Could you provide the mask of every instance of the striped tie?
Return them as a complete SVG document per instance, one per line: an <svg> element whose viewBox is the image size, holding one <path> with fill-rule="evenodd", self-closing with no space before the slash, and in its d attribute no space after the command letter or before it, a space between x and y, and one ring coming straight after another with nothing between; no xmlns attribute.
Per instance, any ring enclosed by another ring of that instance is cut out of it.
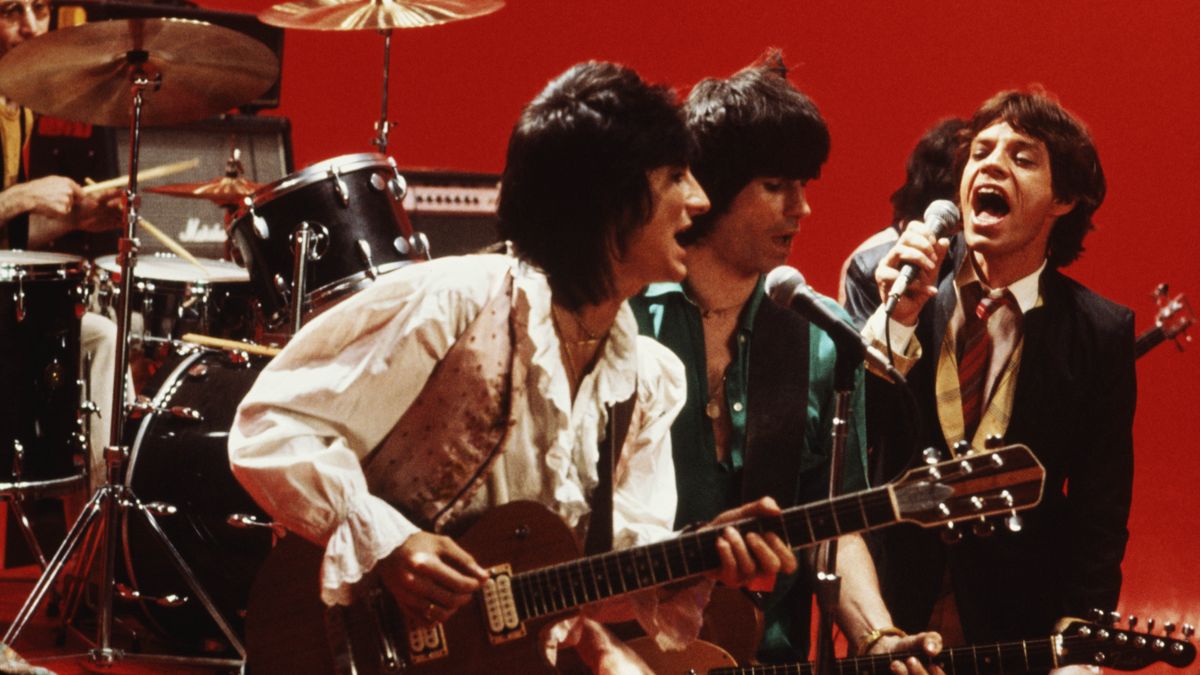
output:
<svg viewBox="0 0 1200 675"><path fill-rule="evenodd" d="M980 282L972 282L961 289L965 321L958 338L959 359L958 370L963 416L965 438L969 439L973 437L981 419L985 401L985 387L989 371L993 341L987 330L988 317L1003 305L1016 306L1015 299L1007 289L1001 296L993 297L985 294Z"/></svg>

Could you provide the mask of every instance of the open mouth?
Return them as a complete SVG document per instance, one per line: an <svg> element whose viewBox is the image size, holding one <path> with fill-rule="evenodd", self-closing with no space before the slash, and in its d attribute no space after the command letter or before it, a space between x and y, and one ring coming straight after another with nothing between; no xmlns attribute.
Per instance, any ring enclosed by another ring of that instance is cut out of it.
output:
<svg viewBox="0 0 1200 675"><path fill-rule="evenodd" d="M1000 220L1011 212L1011 207L1005 194L998 189L990 186L983 186L976 191L972 202L972 209L977 216L984 216L991 220Z"/></svg>

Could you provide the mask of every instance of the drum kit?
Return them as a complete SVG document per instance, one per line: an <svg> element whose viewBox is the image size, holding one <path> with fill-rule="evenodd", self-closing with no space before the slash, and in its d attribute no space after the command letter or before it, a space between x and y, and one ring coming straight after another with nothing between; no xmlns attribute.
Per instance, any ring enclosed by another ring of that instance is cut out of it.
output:
<svg viewBox="0 0 1200 675"><path fill-rule="evenodd" d="M86 657L101 665L127 660L239 669L244 661L240 624L252 578L276 537L282 535L231 477L225 444L237 405L273 352L262 340L284 341L307 321L383 275L429 256L428 242L413 229L402 206L407 183L386 153L391 30L434 25L488 14L503 6L503 0L300 0L274 6L258 15L265 23L302 30L375 30L384 36L383 102L372 153L347 154L320 162L266 186L243 179L236 149L232 150L225 175L211 181L153 187L149 191L214 202L227 210L226 226L235 262L181 256L138 259L138 232L164 236L139 217L139 146L142 127L184 122L220 113L257 97L275 81L280 65L271 49L241 33L195 20L151 18L108 21L66 28L26 41L0 58L0 94L39 113L106 126L128 126L131 141L123 233L117 254L90 261L49 252L0 251L0 348L11 357L0 360L10 396L0 406L0 498L7 499L44 571L2 639L11 646L72 559L78 564L66 594L65 624L86 604L94 613L97 635ZM110 424L112 443L104 449L106 476L52 558L45 560L19 507L23 498L59 490L83 490L86 484L87 424L95 411ZM80 320L87 306L117 321L113 411L96 411L81 376ZM140 622L168 643L168 653L140 653L113 647L114 607L114 595L141 605ZM126 380L132 357L151 360L158 371L134 393Z"/></svg>

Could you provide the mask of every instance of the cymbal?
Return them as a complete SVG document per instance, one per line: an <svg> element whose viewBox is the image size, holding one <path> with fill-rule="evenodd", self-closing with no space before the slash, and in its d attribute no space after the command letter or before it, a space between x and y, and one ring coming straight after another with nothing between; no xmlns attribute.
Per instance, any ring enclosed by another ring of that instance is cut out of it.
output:
<svg viewBox="0 0 1200 675"><path fill-rule="evenodd" d="M132 112L130 55L146 54L143 70L153 78L161 77L161 87L146 87L142 115L142 126L178 123L213 116L251 100L268 89L278 76L279 61L267 45L236 31L195 20L168 18L146 18L98 22L56 30L18 45L0 59L0 94L37 112L72 120L107 126L128 126Z"/></svg>
<svg viewBox="0 0 1200 675"><path fill-rule="evenodd" d="M273 6L259 13L258 18L265 23L285 28L332 31L365 30L384 30L432 26L489 14L504 6L504 0L297 0Z"/></svg>
<svg viewBox="0 0 1200 675"><path fill-rule="evenodd" d="M264 185L238 177L223 176L214 180L197 183L187 183L173 184L144 188L144 191L178 197L208 200L220 206L228 206L239 205L245 196L252 194Z"/></svg>

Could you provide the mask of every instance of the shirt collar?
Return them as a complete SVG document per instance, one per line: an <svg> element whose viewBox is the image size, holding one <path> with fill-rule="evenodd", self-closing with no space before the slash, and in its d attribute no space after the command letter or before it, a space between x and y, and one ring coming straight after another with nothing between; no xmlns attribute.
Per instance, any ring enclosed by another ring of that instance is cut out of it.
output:
<svg viewBox="0 0 1200 675"><path fill-rule="evenodd" d="M659 282L650 284L642 293L646 298L664 298L677 294L689 308L699 313L699 306L688 294L684 284L677 282ZM765 294L765 275L760 275L754 290L743 307L740 315L738 327L738 331L752 332L753 324L759 307Z"/></svg>
<svg viewBox="0 0 1200 675"><path fill-rule="evenodd" d="M1047 263L1044 259L1041 265L1033 272L1010 284L1007 289L1014 297L1022 313L1026 313L1036 305L1040 294L1040 277L1046 267ZM956 287L960 292L962 287L977 280L988 291L994 292L1005 290L988 288L979 278L969 252L964 256L955 280Z"/></svg>

